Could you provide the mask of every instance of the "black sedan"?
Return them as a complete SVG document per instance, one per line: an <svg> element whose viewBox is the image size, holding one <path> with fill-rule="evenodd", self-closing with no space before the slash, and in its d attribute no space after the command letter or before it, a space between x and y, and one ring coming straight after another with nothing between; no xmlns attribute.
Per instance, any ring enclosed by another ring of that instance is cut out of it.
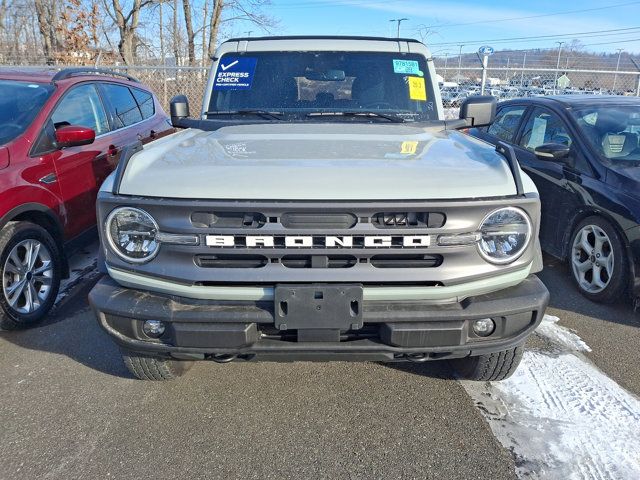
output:
<svg viewBox="0 0 640 480"><path fill-rule="evenodd" d="M523 168L536 184L541 198L542 212L540 239L543 250L570 263L576 285L587 298L601 302L611 302L629 293L637 303L640 293L640 98L632 97L567 95L563 96L516 99L499 103L495 122L488 127L471 129L469 133L493 144L502 141L512 145Z"/></svg>

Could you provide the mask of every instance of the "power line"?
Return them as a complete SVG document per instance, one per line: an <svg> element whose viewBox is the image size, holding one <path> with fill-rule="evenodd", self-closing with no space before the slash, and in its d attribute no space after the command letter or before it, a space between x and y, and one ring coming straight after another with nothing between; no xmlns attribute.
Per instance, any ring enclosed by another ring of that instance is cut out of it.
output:
<svg viewBox="0 0 640 480"><path fill-rule="evenodd" d="M634 1L620 4L616 4L602 7L596 7L592 8L575 10L552 13L517 17L504 18L492 20L477 21L471 22L452 24L442 24L427 26L427 28L444 28L462 26L481 24L495 23L507 21L520 20L555 16L603 10L633 5L640 4L640 1Z"/></svg>
<svg viewBox="0 0 640 480"><path fill-rule="evenodd" d="M588 36L598 36L597 33L611 33L616 32L616 34L626 31L632 31L639 30L640 27L629 27L627 28L595 31L581 32L577 32L565 34L532 36L526 37L516 37L496 39L470 40L464 40L465 44L476 43L483 43L494 42L494 43L524 40L552 39L565 37ZM451 42L429 43L433 46L452 46L459 45L460 41L456 42Z"/></svg>

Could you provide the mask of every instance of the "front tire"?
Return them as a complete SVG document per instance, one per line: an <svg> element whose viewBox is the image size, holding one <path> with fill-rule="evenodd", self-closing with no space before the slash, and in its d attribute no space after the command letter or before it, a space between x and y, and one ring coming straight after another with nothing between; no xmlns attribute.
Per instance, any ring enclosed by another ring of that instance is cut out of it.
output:
<svg viewBox="0 0 640 480"><path fill-rule="evenodd" d="M2 293L0 293L0 328L10 330L29 327L40 321L46 316L53 305L59 290L62 266L62 258L59 247L49 233L41 227L29 222L9 222L0 233L0 267L2 275Z"/></svg>
<svg viewBox="0 0 640 480"><path fill-rule="evenodd" d="M626 291L629 267L625 247L619 235L610 222L601 217L593 216L585 219L578 224L573 233L570 244L569 259L573 279L581 294L594 302L610 303L619 299Z"/></svg>
<svg viewBox="0 0 640 480"><path fill-rule="evenodd" d="M125 365L132 375L141 380L162 381L173 380L181 376L191 368L193 362L187 361L170 359L145 355L130 351L131 350L121 349L122 357Z"/></svg>
<svg viewBox="0 0 640 480"><path fill-rule="evenodd" d="M483 355L451 360L451 365L460 378L468 380L481 381L500 381L509 378L517 369L520 363L525 348L521 345L511 349Z"/></svg>

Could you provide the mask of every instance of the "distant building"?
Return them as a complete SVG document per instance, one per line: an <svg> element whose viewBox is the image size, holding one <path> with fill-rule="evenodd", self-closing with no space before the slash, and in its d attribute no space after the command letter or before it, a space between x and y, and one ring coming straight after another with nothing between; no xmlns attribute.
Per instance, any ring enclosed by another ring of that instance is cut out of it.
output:
<svg viewBox="0 0 640 480"><path fill-rule="evenodd" d="M567 73L563 73L557 80L556 83L556 87L560 89L565 89L570 87L571 86L571 82L569 78L566 74Z"/></svg>

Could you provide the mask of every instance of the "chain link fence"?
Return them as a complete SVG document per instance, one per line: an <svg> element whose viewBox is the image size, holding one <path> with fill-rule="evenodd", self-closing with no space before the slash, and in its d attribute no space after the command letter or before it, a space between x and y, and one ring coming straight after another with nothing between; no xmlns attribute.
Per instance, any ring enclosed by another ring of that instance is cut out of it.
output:
<svg viewBox="0 0 640 480"><path fill-rule="evenodd" d="M194 113L199 112L203 100L203 96L206 86L209 69L204 67L119 67L106 67L113 70L133 76L153 90L166 111L168 112L169 104L170 99L175 95L182 94L186 95Z"/></svg>
<svg viewBox="0 0 640 480"><path fill-rule="evenodd" d="M576 69L522 68L487 68L484 81L484 90L482 85L483 73L482 67L461 67L436 68L445 107L456 107L468 96L484 93L495 96L502 100L524 97L567 94L574 95L582 94L640 96L640 71L619 71Z"/></svg>
<svg viewBox="0 0 640 480"><path fill-rule="evenodd" d="M501 100L523 97L562 94L583 94L640 96L640 71L611 71L607 70L524 68L503 68L487 68L483 93L496 96ZM170 99L177 94L186 94L195 112L199 110L206 85L209 69L204 67L118 66L105 67L113 70L131 75L153 90L167 111ZM468 96L481 94L482 67L437 67L436 70L445 108L455 108ZM17 67L23 69L61 69L65 66ZM0 73L3 69L16 67L0 67Z"/></svg>

